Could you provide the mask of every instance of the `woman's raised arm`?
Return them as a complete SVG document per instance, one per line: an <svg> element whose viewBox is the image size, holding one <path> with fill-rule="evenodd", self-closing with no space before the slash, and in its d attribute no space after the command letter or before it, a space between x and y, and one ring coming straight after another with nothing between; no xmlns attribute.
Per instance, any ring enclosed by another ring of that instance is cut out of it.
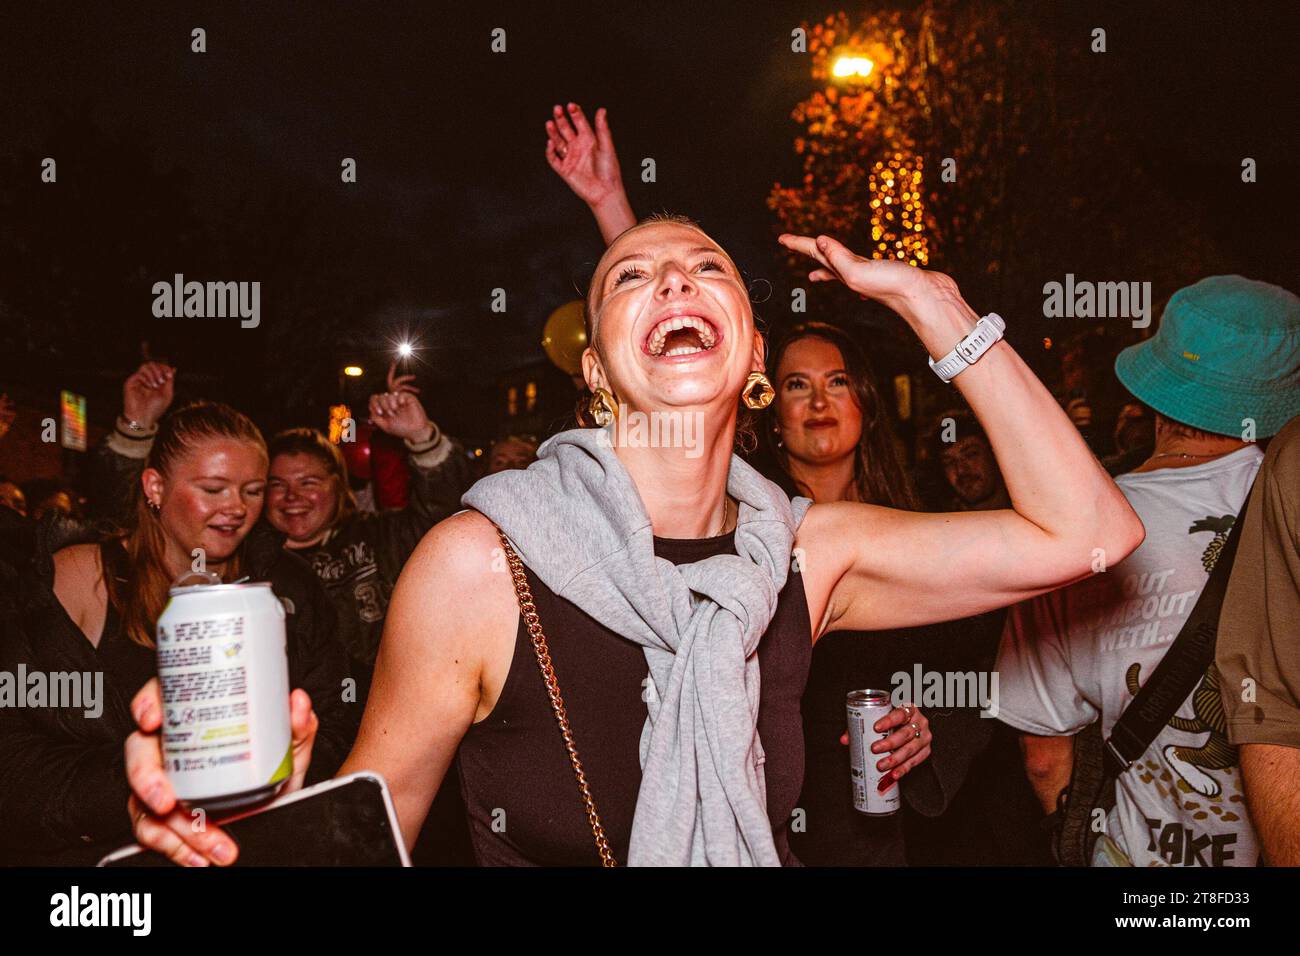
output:
<svg viewBox="0 0 1300 956"><path fill-rule="evenodd" d="M954 514L921 514L847 502L812 507L798 534L815 633L910 626L970 616L1060 587L1121 561L1144 540L1143 525L1049 392L1003 339L953 379L988 435L1012 502L1012 510ZM782 245L816 259L820 266L809 275L813 281L840 281L864 297L878 300L902 316L937 362L974 328L978 318L949 277L892 260L863 260L829 237L782 236Z"/></svg>
<svg viewBox="0 0 1300 956"><path fill-rule="evenodd" d="M568 103L567 112L557 104L553 110L553 118L546 123L547 136L546 155L548 163L578 197L589 206L607 245L624 231L637 223L624 187L619 163L604 108L597 109L594 129L589 125L581 108L575 103Z"/></svg>

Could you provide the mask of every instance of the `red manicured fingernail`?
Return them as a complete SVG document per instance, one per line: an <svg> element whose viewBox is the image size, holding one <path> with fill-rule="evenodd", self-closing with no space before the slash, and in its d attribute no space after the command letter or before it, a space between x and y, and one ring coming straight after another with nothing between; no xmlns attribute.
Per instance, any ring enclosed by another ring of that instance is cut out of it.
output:
<svg viewBox="0 0 1300 956"><path fill-rule="evenodd" d="M878 785L878 791L882 793L889 789L896 782L897 778L893 772L890 772L882 777Z"/></svg>

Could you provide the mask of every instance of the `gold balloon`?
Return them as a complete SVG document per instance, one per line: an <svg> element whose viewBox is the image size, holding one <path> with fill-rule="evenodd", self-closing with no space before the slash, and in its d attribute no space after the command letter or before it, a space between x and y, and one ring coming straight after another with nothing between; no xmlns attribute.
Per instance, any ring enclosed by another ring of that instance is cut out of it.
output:
<svg viewBox="0 0 1300 956"><path fill-rule="evenodd" d="M581 371L581 357L588 344L583 317L584 303L579 299L564 304L552 312L545 323L541 344L548 357L556 367L568 374L575 375Z"/></svg>

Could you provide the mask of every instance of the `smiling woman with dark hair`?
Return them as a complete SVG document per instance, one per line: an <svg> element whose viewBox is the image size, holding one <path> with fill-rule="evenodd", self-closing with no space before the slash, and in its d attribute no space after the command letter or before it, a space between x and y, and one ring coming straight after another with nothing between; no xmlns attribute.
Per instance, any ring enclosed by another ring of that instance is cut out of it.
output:
<svg viewBox="0 0 1300 956"><path fill-rule="evenodd" d="M920 499L902 460L889 410L881 399L874 372L856 342L843 330L823 322L804 322L786 331L771 349L768 361L776 392L763 433L768 452L780 465L782 473L794 484L797 493L816 500L847 500L883 504L893 507L920 511ZM789 354L791 361L783 370L782 363Z"/></svg>

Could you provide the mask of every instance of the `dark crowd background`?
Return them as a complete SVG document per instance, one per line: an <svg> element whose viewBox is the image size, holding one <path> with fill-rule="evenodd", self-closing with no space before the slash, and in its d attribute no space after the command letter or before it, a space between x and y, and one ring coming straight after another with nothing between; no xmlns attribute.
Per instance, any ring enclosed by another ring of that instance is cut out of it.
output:
<svg viewBox="0 0 1300 956"><path fill-rule="evenodd" d="M781 227L769 197L803 176L794 108L817 88L804 57L790 52L790 30L834 13L826 4L750 4L477 4L112 6L50 3L0 13L0 421L0 483L21 484L32 517L49 507L76 512L88 493L86 455L40 439L64 389L86 396L88 448L94 449L121 409L121 385L143 361L176 366L177 404L198 396L227 402L250 415L267 435L295 425L326 428L332 404L363 409L402 341L416 348L401 370L414 374L428 415L477 459L504 433L545 435L568 425L577 391L539 345L547 316L583 292L603 246L588 213L544 162L544 123L554 102L607 107L633 209L685 213L699 220L752 278L756 312L772 332L809 318L848 328L869 357L928 508L982 507L957 495L932 436L946 417L962 415L900 320L840 289L810 287L806 314L791 313L791 290L809 285L774 242ZM952 73L981 125L963 130L961 117L931 131L930 170L950 151L960 158L956 196L934 244L931 266L952 273L975 308L1006 317L1008 338L1052 389L1097 454L1118 474L1150 452L1152 420L1120 388L1111 369L1118 349L1154 331L1169 294L1209 274L1237 273L1294 288L1300 261L1296 30L1293 5L1207 2L1065 4L979 1L931 6L948 13L969 57ZM1032 833L996 821L1033 815L1029 792L995 790L993 782L1022 774L1014 747L994 748L957 809L936 823L911 816L911 862L1043 862L1046 850ZM261 282L261 326L243 330L235 320L155 318L151 286L180 272L188 279ZM1042 287L1071 273L1083 280L1152 283L1152 327L1136 330L1127 319L1046 318ZM40 181L42 158L57 159L57 184ZM490 52L490 31L507 29L507 53ZM1090 53L1088 34L1106 28L1107 52ZM356 183L340 181L343 158L356 159ZM1242 182L1242 158L1257 161L1258 181ZM206 30L207 52L191 52L193 28ZM655 160L655 182L640 178L643 158ZM491 309L496 289L506 292L505 312ZM890 3L903 16L919 4Z"/></svg>
<svg viewBox="0 0 1300 956"><path fill-rule="evenodd" d="M407 338L419 347L412 363L431 417L475 448L505 430L549 431L562 425L575 397L569 381L545 361L538 343L547 314L583 288L602 246L585 210L544 163L542 124L555 101L607 106L634 209L679 211L700 219L755 280L758 315L775 328L790 320L790 288L807 282L779 253L768 193L801 177L790 110L814 88L805 57L790 52L790 30L823 19L833 8L804 2L763 4L314 5L310 11L265 4L104 6L55 3L7 9L0 32L0 363L0 387L20 412L9 442L28 442L1 469L21 480L78 476L79 456L32 443L38 421L57 412L61 388L85 395L92 439L114 419L121 382L146 358L177 366L179 396L220 398L246 411L268 431L301 424L323 427L331 404L378 390L394 344ZM1024 132L980 161L999 165L999 196L982 221L936 249L932 266L952 271L975 306L1009 318L1009 338L1051 386L1073 392L1069 339L1081 337L1086 376L1107 379L1112 353L1136 333L1124 321L1043 318L1042 285L1065 277L1152 282L1155 303L1207 273L1236 273L1293 286L1300 242L1286 212L1298 210L1297 127L1280 113L1298 89L1291 4L981 2L953 6L965 29L1008 37L997 57L971 58L969 89L1007 99L998 123ZM912 375L914 418L901 424L912 453L944 400L899 321L835 292L813 287L806 316L856 329L883 380ZM154 318L150 286L179 272L188 278L262 282L261 327L243 330L234 321ZM538 397L511 417L506 393L532 381ZM1093 387L1094 401L1110 417L1124 398ZM1098 24L1107 30L1107 53L1089 53L1087 35ZM1258 182L1242 183L1239 164L1247 155L1258 161ZM489 34L498 25L507 29L507 53L492 54ZM43 157L58 159L58 185L40 182ZM342 158L357 159L357 183L340 182ZM207 30L207 53L190 52L190 30ZM642 157L656 160L657 182L638 176ZM507 290L506 312L490 311L495 288ZM344 364L363 366L362 380L343 380Z"/></svg>

